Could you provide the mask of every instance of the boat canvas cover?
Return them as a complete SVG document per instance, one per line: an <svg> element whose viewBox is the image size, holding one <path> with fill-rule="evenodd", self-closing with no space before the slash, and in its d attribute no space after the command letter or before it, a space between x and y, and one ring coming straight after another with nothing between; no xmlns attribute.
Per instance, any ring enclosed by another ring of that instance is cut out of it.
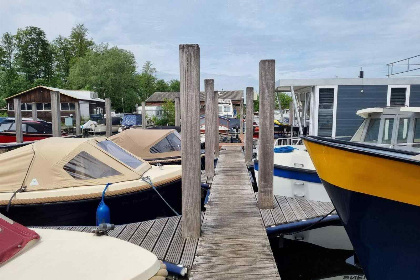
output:
<svg viewBox="0 0 420 280"><path fill-rule="evenodd" d="M24 249L29 244L40 239L40 236L36 232L25 227L15 222L0 214L0 265L4 263L10 259Z"/></svg>
<svg viewBox="0 0 420 280"><path fill-rule="evenodd" d="M143 129L138 128L134 129L127 129L122 132L112 136L109 139L133 154L137 156L147 160L159 158L180 157L181 155L181 151L173 151L161 153L153 153L149 150L153 147L158 143L163 140L169 135L173 133L178 134L175 129Z"/></svg>
<svg viewBox="0 0 420 280"><path fill-rule="evenodd" d="M88 139L72 138L61 138L54 137L45 139L15 150L0 155L0 175L2 179L0 182L0 193L5 192L13 192L19 189L23 186L26 186L25 192L31 191L50 190L71 187L91 186L134 180L139 179L143 173L149 169L150 165L144 162L123 150L127 154L138 160L140 164L137 168L133 168L123 163L109 153L98 146L98 142L106 140L103 138Z"/></svg>

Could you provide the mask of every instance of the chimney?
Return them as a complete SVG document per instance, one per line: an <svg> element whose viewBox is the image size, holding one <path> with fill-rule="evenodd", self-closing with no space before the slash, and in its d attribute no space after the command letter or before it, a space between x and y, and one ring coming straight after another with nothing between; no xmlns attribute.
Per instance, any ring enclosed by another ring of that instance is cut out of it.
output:
<svg viewBox="0 0 420 280"><path fill-rule="evenodd" d="M364 78L364 71L361 69L363 68L361 68L359 76L359 78Z"/></svg>

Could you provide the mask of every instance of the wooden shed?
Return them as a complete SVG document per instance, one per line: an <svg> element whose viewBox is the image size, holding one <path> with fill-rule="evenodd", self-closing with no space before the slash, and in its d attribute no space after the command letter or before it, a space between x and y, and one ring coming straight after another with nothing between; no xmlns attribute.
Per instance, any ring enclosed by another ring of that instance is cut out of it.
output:
<svg viewBox="0 0 420 280"><path fill-rule="evenodd" d="M32 117L32 106L36 106L38 118L47 121L51 121L51 91L56 91L60 93L60 101L61 117L64 121L64 118L71 115L75 116L75 103L78 102L80 106L81 117L88 120L91 114L103 114L104 112L105 101L99 98L96 92L84 90L73 90L61 89L43 86L38 86L12 96L5 99L7 103L7 113L9 117L14 117L14 108L13 99L17 97L21 98L21 105L22 117Z"/></svg>

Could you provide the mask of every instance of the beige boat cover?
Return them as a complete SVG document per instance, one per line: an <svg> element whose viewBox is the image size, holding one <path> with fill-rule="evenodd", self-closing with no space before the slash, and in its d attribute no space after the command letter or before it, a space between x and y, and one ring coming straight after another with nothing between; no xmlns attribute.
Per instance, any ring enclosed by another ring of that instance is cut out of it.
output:
<svg viewBox="0 0 420 280"><path fill-rule="evenodd" d="M136 128L134 129L127 129L122 132L112 136L108 138L125 149L138 157L142 158L146 160L159 159L174 157L181 157L181 151L176 151L161 153L151 153L150 149L156 144L172 133L177 133L176 129L144 129Z"/></svg>
<svg viewBox="0 0 420 280"><path fill-rule="evenodd" d="M0 155L0 193L9 192L13 192L19 189L23 186L26 186L26 191L50 190L71 187L89 186L133 180L140 178L142 174L150 168L149 164L141 160L142 164L135 169L132 168L123 163L109 153L100 148L97 143L101 141L106 141L105 138L92 138L88 139L74 138L63 138L51 137ZM98 178L77 178L80 170L78 169L73 173L65 170L65 166L68 167L70 162L81 158L83 166L94 166L93 171ZM101 174L97 167L103 167L104 172Z"/></svg>

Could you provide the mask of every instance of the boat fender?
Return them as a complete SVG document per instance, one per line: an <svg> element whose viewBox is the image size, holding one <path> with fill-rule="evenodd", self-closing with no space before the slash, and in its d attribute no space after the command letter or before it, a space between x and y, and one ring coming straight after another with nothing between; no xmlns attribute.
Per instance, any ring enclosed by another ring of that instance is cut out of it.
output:
<svg viewBox="0 0 420 280"><path fill-rule="evenodd" d="M102 197L101 201L98 206L96 213L96 225L98 226L101 224L110 224L110 210L108 206L104 203L105 194L108 188L111 184L112 183L108 183L104 189L102 195Z"/></svg>
<svg viewBox="0 0 420 280"><path fill-rule="evenodd" d="M293 151L295 148L291 146L282 146L280 147L275 147L274 149L274 153L289 153L293 152Z"/></svg>
<svg viewBox="0 0 420 280"><path fill-rule="evenodd" d="M201 188L205 190L209 190L210 189L210 185L205 183L201 183Z"/></svg>
<svg viewBox="0 0 420 280"><path fill-rule="evenodd" d="M188 268L181 265L174 264L166 261L163 261L163 262L166 266L167 271L172 274L181 276L185 276L188 272Z"/></svg>

